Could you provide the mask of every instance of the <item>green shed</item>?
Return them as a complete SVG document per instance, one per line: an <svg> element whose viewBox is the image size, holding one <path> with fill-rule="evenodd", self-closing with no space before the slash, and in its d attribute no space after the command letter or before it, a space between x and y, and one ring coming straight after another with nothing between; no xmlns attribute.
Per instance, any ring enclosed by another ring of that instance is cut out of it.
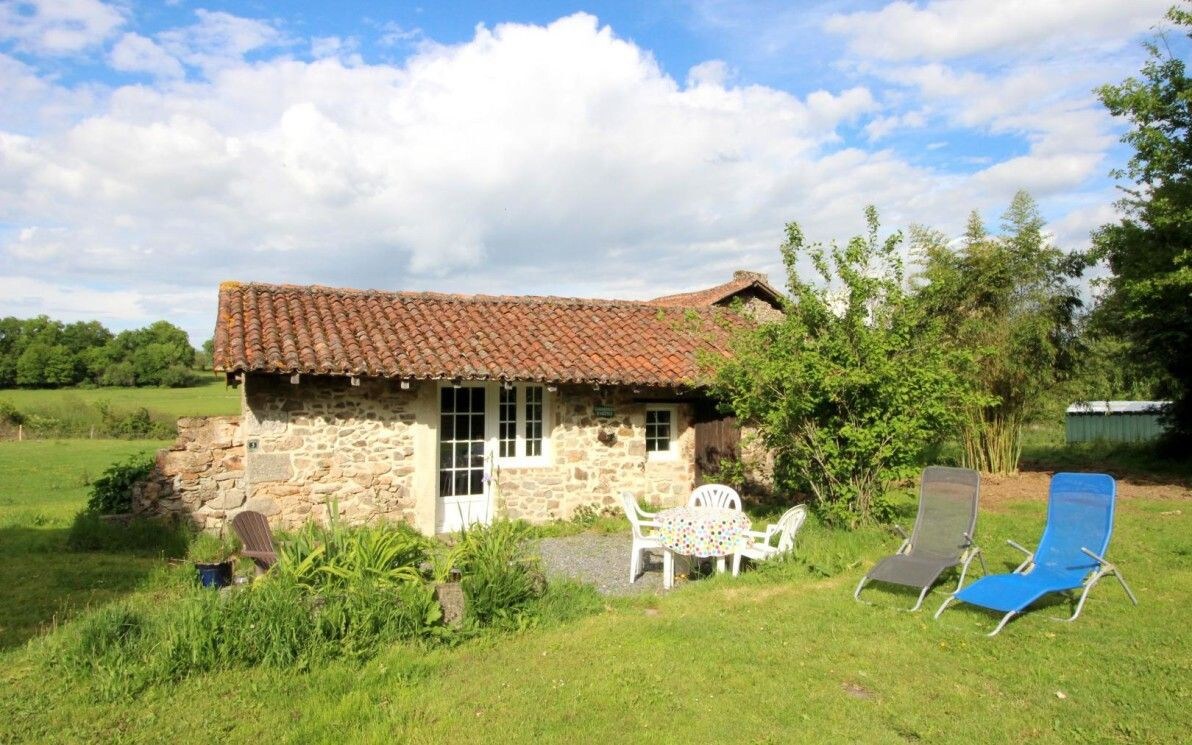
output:
<svg viewBox="0 0 1192 745"><path fill-rule="evenodd" d="M1113 442L1139 442L1155 439L1163 433L1165 428L1160 419L1163 409L1170 403L1166 401L1092 401L1073 404L1066 409L1066 443L1092 442L1097 440Z"/></svg>

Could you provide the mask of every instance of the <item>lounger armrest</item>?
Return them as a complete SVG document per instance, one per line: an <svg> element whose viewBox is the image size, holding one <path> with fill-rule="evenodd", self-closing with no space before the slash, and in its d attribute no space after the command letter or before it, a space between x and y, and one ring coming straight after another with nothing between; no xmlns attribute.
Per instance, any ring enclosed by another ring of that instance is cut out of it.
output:
<svg viewBox="0 0 1192 745"><path fill-rule="evenodd" d="M1013 547L1027 555L1028 557L1033 558L1033 552L1027 549L1013 540L1007 540L1008 544Z"/></svg>
<svg viewBox="0 0 1192 745"><path fill-rule="evenodd" d="M1098 562L1103 566L1109 566L1109 562L1099 555L1084 547L1081 547L1081 551L1087 555L1094 559Z"/></svg>
<svg viewBox="0 0 1192 745"><path fill-rule="evenodd" d="M638 522L639 527L644 528L660 528L660 524L658 522L649 520L642 520Z"/></svg>

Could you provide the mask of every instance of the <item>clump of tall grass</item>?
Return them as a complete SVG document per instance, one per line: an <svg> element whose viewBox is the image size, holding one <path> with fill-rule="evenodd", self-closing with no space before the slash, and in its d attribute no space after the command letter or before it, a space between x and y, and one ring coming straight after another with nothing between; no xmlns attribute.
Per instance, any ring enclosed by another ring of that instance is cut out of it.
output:
<svg viewBox="0 0 1192 745"><path fill-rule="evenodd" d="M207 672L260 666L301 670L334 659L364 660L372 657L385 644L425 636L438 619L439 610L430 588L418 583L395 588L366 583L316 595L286 576L278 576L224 593L193 588L171 601L150 606L133 602L120 603L100 609L64 630L61 652L54 656L68 671L90 677L100 692L110 696L134 694L153 684L172 681Z"/></svg>
<svg viewBox="0 0 1192 745"><path fill-rule="evenodd" d="M481 625L491 624L525 626L530 618L526 612L529 605L544 594L546 583L536 557L529 551L529 541L533 535L531 527L524 521L497 520L489 525L474 525L463 531L452 553L453 564L462 574L462 585L467 601L466 611L469 618Z"/></svg>
<svg viewBox="0 0 1192 745"><path fill-rule="evenodd" d="M430 558L431 542L405 523L386 523L348 528L340 525L337 505L333 502L328 507L328 519L325 526L310 522L281 545L277 572L288 576L301 585L316 590L368 583L393 586L423 581L421 568Z"/></svg>

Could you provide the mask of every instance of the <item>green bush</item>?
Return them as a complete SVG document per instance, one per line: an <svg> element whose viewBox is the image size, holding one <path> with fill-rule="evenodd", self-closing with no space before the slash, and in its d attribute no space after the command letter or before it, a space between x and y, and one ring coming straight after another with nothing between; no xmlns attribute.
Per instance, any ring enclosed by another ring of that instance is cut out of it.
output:
<svg viewBox="0 0 1192 745"><path fill-rule="evenodd" d="M106 551L140 553L148 553L175 558L184 556L187 552L191 534L185 526L173 524L158 520L135 518L125 524L113 523L103 519L99 513L85 510L76 515L67 535L67 547L74 551Z"/></svg>
<svg viewBox="0 0 1192 745"><path fill-rule="evenodd" d="M182 365L174 365L161 372L160 377L160 386L175 388L190 387L196 385L199 380L189 367Z"/></svg>
<svg viewBox="0 0 1192 745"><path fill-rule="evenodd" d="M12 426L16 426L24 424L25 420L25 416L10 402L6 400L0 400L0 424Z"/></svg>
<svg viewBox="0 0 1192 745"><path fill-rule="evenodd" d="M176 428L172 425L155 421L147 408L141 407L131 412L120 414L115 413L110 410L105 410L104 415L105 430L109 436L124 439L167 439L176 435Z"/></svg>
<svg viewBox="0 0 1192 745"><path fill-rule="evenodd" d="M105 514L127 512L131 510L131 490L133 485L147 477L155 464L154 456L147 454L132 456L126 460L115 463L108 467L101 476L93 482L87 507L87 511Z"/></svg>
<svg viewBox="0 0 1192 745"><path fill-rule="evenodd" d="M763 444L774 454L774 483L780 493L807 496L813 509L828 522L853 527L882 518L889 488L918 474L926 451L960 426L960 413L983 399L962 373L973 365L969 352L950 348L942 334L940 319L931 315L905 282L900 233L880 240L877 211L866 208L867 232L841 245L808 244L797 223L788 224L782 253L790 298L781 321L742 327L734 332L732 357L704 354L703 361L716 375L710 390L742 420L757 426Z"/></svg>
<svg viewBox="0 0 1192 745"><path fill-rule="evenodd" d="M542 596L545 589L545 579L536 560L528 551L528 542L533 534L529 525L523 521L498 520L487 526L473 526L464 531L455 550L455 565L462 573L462 585L467 601L467 615L480 625L523 625L529 603Z"/></svg>
<svg viewBox="0 0 1192 745"><path fill-rule="evenodd" d="M118 362L114 362L104 369L99 378L99 382L101 386L126 387L134 386L136 382L134 369L131 362L123 361Z"/></svg>

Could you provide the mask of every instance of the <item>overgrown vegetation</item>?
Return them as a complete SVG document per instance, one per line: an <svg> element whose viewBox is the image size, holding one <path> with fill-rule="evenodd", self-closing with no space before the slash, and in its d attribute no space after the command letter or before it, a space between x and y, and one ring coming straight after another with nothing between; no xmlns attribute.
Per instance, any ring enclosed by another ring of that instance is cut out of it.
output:
<svg viewBox="0 0 1192 745"><path fill-rule="evenodd" d="M900 254L901 234L879 239L878 213L871 207L866 210L868 234L852 238L845 246L806 243L799 225L790 222L782 251L790 296L784 320L745 329L737 337L732 358L707 358L716 376L711 389L740 419L758 424L764 442L775 454L774 484L781 493L809 495L821 517L833 524L853 525L887 516L889 504L885 496L891 485L916 474L926 450L955 430L965 412L980 400L965 374L972 357L944 342L942 326L906 288ZM810 263L819 283L802 279L803 264Z"/></svg>
<svg viewBox="0 0 1192 745"><path fill-rule="evenodd" d="M1081 274L1084 262L1051 245L1036 204L1027 192L1018 192L1003 217L1002 235L989 235L977 212L971 213L961 246L954 251L946 234L924 228L914 229L912 244L922 264L920 298L926 313L944 326L943 340L973 358L974 363L964 368L981 397L970 400L959 433L965 465L987 473L1014 473L1018 468L1023 425L1042 414L1046 404L1056 400L1057 389L1073 374L1079 300L1073 279Z"/></svg>
<svg viewBox="0 0 1192 745"><path fill-rule="evenodd" d="M21 429L21 436L27 438L76 438L165 439L176 435L175 419L171 416L153 413L145 406L117 406L103 398L87 403L72 391L59 393L58 401L43 401L26 408L19 408L7 399L0 399L0 436L16 438L18 425Z"/></svg>
<svg viewBox="0 0 1192 745"><path fill-rule="evenodd" d="M158 585L170 591L150 604L139 598L117 603L88 615L56 639L55 663L67 674L81 676L106 698L134 695L151 685L217 670L266 667L302 670L339 659L359 662L373 656L385 646L401 641L449 642L482 633L486 628L523 629L543 621L572 618L599 609L592 589L565 583L550 592L528 547L529 525L503 520L467 530L453 547L440 546L400 522L346 528L338 522L338 506L331 504L326 525L309 524L281 540L278 566L247 586L217 592L196 587L190 563L169 571L174 578ZM436 550L460 575L467 602L468 621L459 629L444 627L429 567ZM182 546L191 562L218 562L235 553L234 542L202 532ZM110 549L106 525L94 512L85 512L72 530L71 545L83 550ZM176 538L187 533L139 522L129 528L143 538L128 538L128 547L143 548L141 541L155 536L166 551L177 552Z"/></svg>
<svg viewBox="0 0 1192 745"><path fill-rule="evenodd" d="M91 490L87 505L87 511L103 514L121 513L131 511L131 493L133 485L146 478L153 468L155 461L154 455L140 454L112 464L91 484Z"/></svg>

